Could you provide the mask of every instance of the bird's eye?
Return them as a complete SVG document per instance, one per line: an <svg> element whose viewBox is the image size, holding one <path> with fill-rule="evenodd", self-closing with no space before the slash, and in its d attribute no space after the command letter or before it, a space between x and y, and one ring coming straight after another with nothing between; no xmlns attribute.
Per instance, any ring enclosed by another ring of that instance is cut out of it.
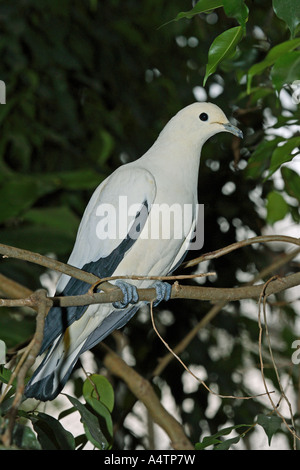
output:
<svg viewBox="0 0 300 470"><path fill-rule="evenodd" d="M209 117L208 114L203 112L204 113L202 113L199 115L199 119L202 121L207 121Z"/></svg>

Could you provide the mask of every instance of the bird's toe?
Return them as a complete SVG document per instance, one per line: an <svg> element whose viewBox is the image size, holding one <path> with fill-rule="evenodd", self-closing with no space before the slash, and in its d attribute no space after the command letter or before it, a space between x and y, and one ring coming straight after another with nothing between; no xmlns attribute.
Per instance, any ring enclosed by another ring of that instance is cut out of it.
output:
<svg viewBox="0 0 300 470"><path fill-rule="evenodd" d="M123 294L123 299L124 300L120 301L113 302L113 306L118 309L125 308L129 305L127 304L133 304L137 303L138 299L138 295L136 287L124 281L118 280L115 283L116 286L120 288Z"/></svg>
<svg viewBox="0 0 300 470"><path fill-rule="evenodd" d="M160 302L164 300L167 301L170 299L171 295L172 285L166 282L158 281L154 284L154 287L156 291L156 300L152 303L155 308Z"/></svg>

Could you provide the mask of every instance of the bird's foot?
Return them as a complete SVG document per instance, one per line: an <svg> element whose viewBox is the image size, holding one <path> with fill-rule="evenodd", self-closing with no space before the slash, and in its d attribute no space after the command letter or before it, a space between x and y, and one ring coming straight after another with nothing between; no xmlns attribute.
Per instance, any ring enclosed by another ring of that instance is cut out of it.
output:
<svg viewBox="0 0 300 470"><path fill-rule="evenodd" d="M134 304L138 301L138 297L137 288L134 286L126 282L121 280L117 280L115 283L116 286L120 288L123 294L123 299L124 300L120 301L113 302L113 306L118 309L126 308L129 304Z"/></svg>
<svg viewBox="0 0 300 470"><path fill-rule="evenodd" d="M153 288L154 287L156 291L156 300L152 303L155 308L160 302L164 300L167 301L170 299L171 295L172 285L166 282L158 281L154 284Z"/></svg>

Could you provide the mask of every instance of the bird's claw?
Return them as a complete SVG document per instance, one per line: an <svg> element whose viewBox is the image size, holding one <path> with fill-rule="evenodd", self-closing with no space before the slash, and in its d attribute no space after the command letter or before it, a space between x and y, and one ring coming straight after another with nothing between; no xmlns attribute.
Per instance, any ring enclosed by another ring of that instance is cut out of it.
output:
<svg viewBox="0 0 300 470"><path fill-rule="evenodd" d="M136 287L126 282L121 280L117 280L115 283L116 286L120 288L123 294L123 299L124 300L120 301L113 302L113 306L118 309L126 308L129 304L133 304L137 303L138 299L138 295Z"/></svg>
<svg viewBox="0 0 300 470"><path fill-rule="evenodd" d="M138 302L139 298L138 297L137 288L133 285L121 280L117 280L115 283L116 286L120 288L123 294L123 300L114 302L113 303L114 308L120 309L125 308L130 304L134 304ZM162 300L166 301L170 300L172 287L169 283L160 281L156 281L153 286L156 291L156 300L152 303L155 308Z"/></svg>
<svg viewBox="0 0 300 470"><path fill-rule="evenodd" d="M156 300L152 303L155 308L160 302L164 300L167 301L170 299L171 295L172 285L166 282L159 281L155 282L154 287L156 291Z"/></svg>

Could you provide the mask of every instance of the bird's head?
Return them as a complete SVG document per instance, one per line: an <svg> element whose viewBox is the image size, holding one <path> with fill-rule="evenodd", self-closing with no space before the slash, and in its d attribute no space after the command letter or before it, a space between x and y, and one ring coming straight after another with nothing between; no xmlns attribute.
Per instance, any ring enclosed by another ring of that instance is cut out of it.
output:
<svg viewBox="0 0 300 470"><path fill-rule="evenodd" d="M184 108L173 117L166 126L163 133L172 133L176 140L183 140L197 146L198 145L203 145L205 141L214 135L221 132L228 132L240 138L244 137L242 131L230 123L226 116L220 108L214 104L205 102L196 102Z"/></svg>

